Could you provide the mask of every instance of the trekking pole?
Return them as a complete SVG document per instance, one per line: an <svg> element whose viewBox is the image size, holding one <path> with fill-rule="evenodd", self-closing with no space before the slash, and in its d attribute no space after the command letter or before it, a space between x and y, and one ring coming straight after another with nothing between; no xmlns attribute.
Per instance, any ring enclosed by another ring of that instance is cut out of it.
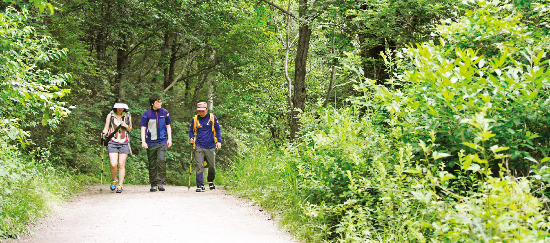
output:
<svg viewBox="0 0 550 243"><path fill-rule="evenodd" d="M191 152L191 159L189 164L189 168L188 183L188 192L190 189L190 184L191 178L192 168L191 170L192 166L193 158L195 148L195 144L193 142L193 148Z"/></svg>
<svg viewBox="0 0 550 243"><path fill-rule="evenodd" d="M103 185L102 180L103 182L103 178L104 164L103 166L104 158L104 152L105 146L102 145L102 151L101 155L102 153L101 160L101 170L100 179L101 177L100 182L101 184L100 191L102 191Z"/></svg>

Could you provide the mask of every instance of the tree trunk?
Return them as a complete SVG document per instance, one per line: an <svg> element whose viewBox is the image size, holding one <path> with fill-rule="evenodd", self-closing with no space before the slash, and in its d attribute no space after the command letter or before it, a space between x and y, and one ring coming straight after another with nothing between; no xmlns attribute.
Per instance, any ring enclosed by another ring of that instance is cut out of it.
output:
<svg viewBox="0 0 550 243"><path fill-rule="evenodd" d="M213 109L214 95L214 79L210 76L212 76L210 72L209 71L206 75L207 79L206 79L208 87L207 93L207 97L208 109L211 110ZM216 58L216 52L217 51L213 50L210 56L210 60L214 63Z"/></svg>
<svg viewBox="0 0 550 243"><path fill-rule="evenodd" d="M210 76L208 72L206 75L206 83L208 87L207 88L207 102L209 111L212 111L213 107L214 103L213 105L214 99L213 100L214 94L214 87L213 80Z"/></svg>
<svg viewBox="0 0 550 243"><path fill-rule="evenodd" d="M298 115L305 110L306 90L305 84L307 59L310 41L310 37L312 32L307 22L301 22L299 29L299 37L295 62L294 94L293 101L293 106L295 108L291 111L290 138L292 142L296 137L296 133L299 131L300 123ZM307 0L300 0L299 13L300 19L304 19L306 17L307 5Z"/></svg>
<svg viewBox="0 0 550 243"><path fill-rule="evenodd" d="M192 105L196 105L199 101L198 99L201 91L202 91L203 87L203 84L207 83L208 74L205 74L202 79L203 80L198 80L198 81L195 87L192 98L191 103Z"/></svg>
<svg viewBox="0 0 550 243"><path fill-rule="evenodd" d="M107 41L109 33L109 28L108 24L111 19L111 4L107 1L98 3L100 6L102 15L101 17L104 21L100 22L100 26L94 27L94 29L97 34L94 41L95 42L96 54L97 59L103 62L107 62L107 48L108 44Z"/></svg>
<svg viewBox="0 0 550 243"><path fill-rule="evenodd" d="M183 89L184 96L183 100L185 105L186 104L191 105L193 108L195 104L193 104L191 102L191 100L189 100L189 96L191 91L190 85L191 79L184 79L184 91ZM186 72L189 73L189 71ZM188 102L190 103L187 103Z"/></svg>
<svg viewBox="0 0 550 243"><path fill-rule="evenodd" d="M284 64L285 78L287 81L288 89L287 98L289 109L292 113L293 108L292 99L292 81L289 75L288 70L288 65L289 55L291 47L290 38L290 17L288 14L286 17L286 29L285 48L286 46L285 55L285 60ZM291 4L291 0L289 0L288 3L287 11L290 12Z"/></svg>
<svg viewBox="0 0 550 243"><path fill-rule="evenodd" d="M174 41L177 35L170 30L165 33L164 43L163 45L162 56L162 60L161 64L164 68L164 74L163 89L166 89L172 82L174 78L175 64L176 60L175 53L173 53L174 47Z"/></svg>
<svg viewBox="0 0 550 243"><path fill-rule="evenodd" d="M387 44L391 49L395 49L391 47L396 45L390 40L382 41L377 44L373 45L374 44L365 45L373 40L378 38L372 34L361 34L358 36L361 47L361 56L364 61L363 67L364 77L377 81L377 84L383 84L385 80L389 78L390 74L385 70L385 65L383 59L383 57L379 54L385 50Z"/></svg>
<svg viewBox="0 0 550 243"><path fill-rule="evenodd" d="M97 34L95 42L96 42L96 53L97 59L101 61L105 61L106 59L106 53L107 45L106 40L107 36L106 33L101 30L100 29L98 34Z"/></svg>
<svg viewBox="0 0 550 243"><path fill-rule="evenodd" d="M336 65L333 64L331 72L331 76L329 84L325 98L325 100L322 106L326 108L329 102L330 98L330 96L334 87L334 82L336 70Z"/></svg>
<svg viewBox="0 0 550 243"><path fill-rule="evenodd" d="M129 47L126 35L122 35L123 42L121 46L117 49L117 71L116 82L118 85L118 96L120 100L125 100L126 92L126 87L127 75L129 64L129 55L128 51Z"/></svg>

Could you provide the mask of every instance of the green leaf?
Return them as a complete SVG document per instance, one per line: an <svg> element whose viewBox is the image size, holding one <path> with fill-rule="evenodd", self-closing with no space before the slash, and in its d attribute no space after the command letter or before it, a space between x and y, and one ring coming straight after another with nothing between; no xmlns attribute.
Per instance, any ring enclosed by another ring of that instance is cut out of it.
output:
<svg viewBox="0 0 550 243"><path fill-rule="evenodd" d="M455 176L446 171L443 171L439 173L439 177L441 182L447 181L447 180L455 178Z"/></svg>
<svg viewBox="0 0 550 243"><path fill-rule="evenodd" d="M480 165L476 163L472 163L466 170L475 171L479 171L481 169Z"/></svg>
<svg viewBox="0 0 550 243"><path fill-rule="evenodd" d="M533 158L529 156L530 157L524 157L524 159L526 159L537 164L538 164L538 161Z"/></svg>
<svg viewBox="0 0 550 243"><path fill-rule="evenodd" d="M411 191L411 193L413 196L415 198L421 201L422 202L427 203L431 202L432 193L429 191L422 192L416 191Z"/></svg>
<svg viewBox="0 0 550 243"><path fill-rule="evenodd" d="M421 148L422 148L424 152L428 152L428 150L424 141L423 140L419 140L419 144Z"/></svg>
<svg viewBox="0 0 550 243"><path fill-rule="evenodd" d="M490 148L490 149L493 153L497 154L496 153L507 150L510 148L508 147L500 147L497 145L495 145Z"/></svg>
<svg viewBox="0 0 550 243"><path fill-rule="evenodd" d="M423 172L421 171L420 170L411 168L412 169L408 169L404 171L407 173L416 174L420 174Z"/></svg>
<svg viewBox="0 0 550 243"><path fill-rule="evenodd" d="M461 144L465 145L471 148L476 150L478 149L478 145L473 143L467 142L462 142Z"/></svg>
<svg viewBox="0 0 550 243"><path fill-rule="evenodd" d="M434 160L438 160L438 159L450 156L450 154L446 153L440 153L436 151L434 151L433 154L433 158Z"/></svg>
<svg viewBox="0 0 550 243"><path fill-rule="evenodd" d="M479 133L480 136L482 141L486 141L495 136L497 136L489 131L483 131Z"/></svg>
<svg viewBox="0 0 550 243"><path fill-rule="evenodd" d="M466 156L464 159L464 161L462 165L462 169L464 170L468 170L472 164L472 160L470 156Z"/></svg>

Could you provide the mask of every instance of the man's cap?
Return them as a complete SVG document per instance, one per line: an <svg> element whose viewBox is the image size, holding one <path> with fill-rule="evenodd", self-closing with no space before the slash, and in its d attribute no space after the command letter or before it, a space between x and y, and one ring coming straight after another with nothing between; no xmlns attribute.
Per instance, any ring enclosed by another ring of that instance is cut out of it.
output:
<svg viewBox="0 0 550 243"><path fill-rule="evenodd" d="M207 103L205 102L201 102L197 103L197 110L199 111L203 111L207 109Z"/></svg>
<svg viewBox="0 0 550 243"><path fill-rule="evenodd" d="M124 103L115 103L113 107L113 109L121 108L125 109L129 109L127 105Z"/></svg>

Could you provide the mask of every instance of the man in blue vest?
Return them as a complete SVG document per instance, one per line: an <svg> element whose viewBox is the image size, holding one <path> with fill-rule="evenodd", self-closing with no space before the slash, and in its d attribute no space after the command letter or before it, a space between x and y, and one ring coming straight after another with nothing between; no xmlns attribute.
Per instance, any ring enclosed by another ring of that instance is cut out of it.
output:
<svg viewBox="0 0 550 243"><path fill-rule="evenodd" d="M210 191L215 189L214 181L215 177L215 162L216 150L221 148L221 141L222 139L220 127L216 116L212 114L208 113L207 102L201 102L197 104L197 110L198 114L191 121L189 132L190 142L194 145L194 150L196 166L196 179L197 187L196 192L204 192L204 186L203 176L204 168L204 163L206 158L208 171L208 175L207 179Z"/></svg>
<svg viewBox="0 0 550 243"><path fill-rule="evenodd" d="M140 122L141 132L142 148L147 149L148 163L149 179L151 186L150 192L154 192L158 190L165 191L164 185L163 184L166 179L166 168L165 157L167 148L172 147L171 120L168 111L162 108L162 101L160 96L155 94L149 98L150 109L144 112Z"/></svg>

